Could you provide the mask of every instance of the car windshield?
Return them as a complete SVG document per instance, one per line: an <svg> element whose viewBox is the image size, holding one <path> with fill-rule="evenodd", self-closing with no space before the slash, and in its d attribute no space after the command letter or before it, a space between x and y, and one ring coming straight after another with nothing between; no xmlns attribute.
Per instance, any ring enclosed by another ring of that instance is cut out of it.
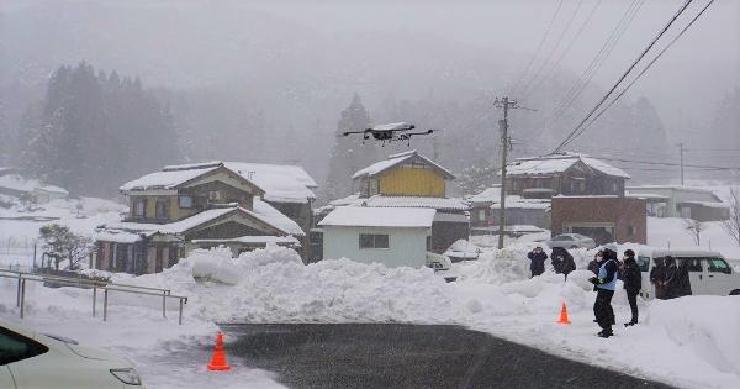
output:
<svg viewBox="0 0 740 389"><path fill-rule="evenodd" d="M48 351L47 347L29 338L3 327L0 327L0 365L3 365L19 361L39 355Z"/></svg>

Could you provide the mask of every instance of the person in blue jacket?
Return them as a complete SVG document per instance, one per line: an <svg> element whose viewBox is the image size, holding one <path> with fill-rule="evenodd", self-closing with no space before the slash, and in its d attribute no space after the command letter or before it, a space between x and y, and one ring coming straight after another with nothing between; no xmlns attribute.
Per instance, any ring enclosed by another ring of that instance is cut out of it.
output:
<svg viewBox="0 0 740 389"><path fill-rule="evenodd" d="M606 338L613 336L613 332L612 327L615 322L613 309L611 303L614 293L616 285L618 268L617 257L617 253L609 249L605 249L603 253L604 260L598 270L597 277L590 278L589 281L595 285L597 289L597 296L593 307L597 323L603 329L596 335Z"/></svg>

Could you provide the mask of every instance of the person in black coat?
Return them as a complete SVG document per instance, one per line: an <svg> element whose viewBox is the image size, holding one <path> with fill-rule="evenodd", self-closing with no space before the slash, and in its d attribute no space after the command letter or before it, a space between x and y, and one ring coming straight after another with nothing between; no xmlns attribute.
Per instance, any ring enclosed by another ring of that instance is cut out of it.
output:
<svg viewBox="0 0 740 389"><path fill-rule="evenodd" d="M680 291L679 282L680 284L679 277L680 279L679 271L674 258L668 255L665 259L665 282L664 299L673 299L677 298L681 296Z"/></svg>
<svg viewBox="0 0 740 389"><path fill-rule="evenodd" d="M666 287L666 271L665 260L661 258L655 258L655 266L651 268L649 277L651 282L655 288L655 299L665 299L666 297L665 291Z"/></svg>
<svg viewBox="0 0 740 389"><path fill-rule="evenodd" d="M557 275L558 274L564 274L566 280L569 273L576 269L576 265L573 257L565 248L559 247L554 247L551 256L551 263Z"/></svg>
<svg viewBox="0 0 740 389"><path fill-rule="evenodd" d="M671 257L671 265L667 268L666 275L666 298L671 299L693 294L689 278L688 265L687 260L681 260L678 266L675 261ZM668 256L665 261L668 262Z"/></svg>
<svg viewBox="0 0 740 389"><path fill-rule="evenodd" d="M639 312L637 304L637 296L641 288L641 272L635 260L635 254L633 250L629 249L624 252L622 272L621 272L624 289L626 290L631 311L631 318L630 322L626 323L625 327L638 324Z"/></svg>
<svg viewBox="0 0 740 389"><path fill-rule="evenodd" d="M536 246L532 251L528 253L528 257L530 261L531 278L543 274L545 269L545 262L548 257L541 246Z"/></svg>

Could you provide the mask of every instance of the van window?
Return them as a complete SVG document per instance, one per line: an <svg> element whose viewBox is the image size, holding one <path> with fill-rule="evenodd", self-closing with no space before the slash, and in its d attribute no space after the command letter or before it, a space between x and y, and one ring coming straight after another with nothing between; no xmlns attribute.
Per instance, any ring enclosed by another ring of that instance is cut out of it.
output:
<svg viewBox="0 0 740 389"><path fill-rule="evenodd" d="M714 273L723 273L730 274L731 272L730 268L728 264L724 259L718 258L710 258L708 262L709 264L709 272Z"/></svg>
<svg viewBox="0 0 740 389"><path fill-rule="evenodd" d="M649 272L650 268L650 257L640 256L639 255L637 263L639 267L641 272Z"/></svg>
<svg viewBox="0 0 740 389"><path fill-rule="evenodd" d="M684 263L686 264L688 272L699 272L699 273L703 272L703 267L702 263L707 259L705 258L677 258L677 265L680 266Z"/></svg>

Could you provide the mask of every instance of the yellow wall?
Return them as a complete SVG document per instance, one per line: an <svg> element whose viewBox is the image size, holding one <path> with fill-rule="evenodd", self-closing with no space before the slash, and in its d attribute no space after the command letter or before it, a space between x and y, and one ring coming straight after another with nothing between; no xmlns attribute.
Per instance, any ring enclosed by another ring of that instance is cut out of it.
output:
<svg viewBox="0 0 740 389"><path fill-rule="evenodd" d="M445 182L443 177L437 172L431 169L425 169L401 167L390 170L380 177L379 186L379 193L386 195L415 196L440 197L445 197Z"/></svg>

